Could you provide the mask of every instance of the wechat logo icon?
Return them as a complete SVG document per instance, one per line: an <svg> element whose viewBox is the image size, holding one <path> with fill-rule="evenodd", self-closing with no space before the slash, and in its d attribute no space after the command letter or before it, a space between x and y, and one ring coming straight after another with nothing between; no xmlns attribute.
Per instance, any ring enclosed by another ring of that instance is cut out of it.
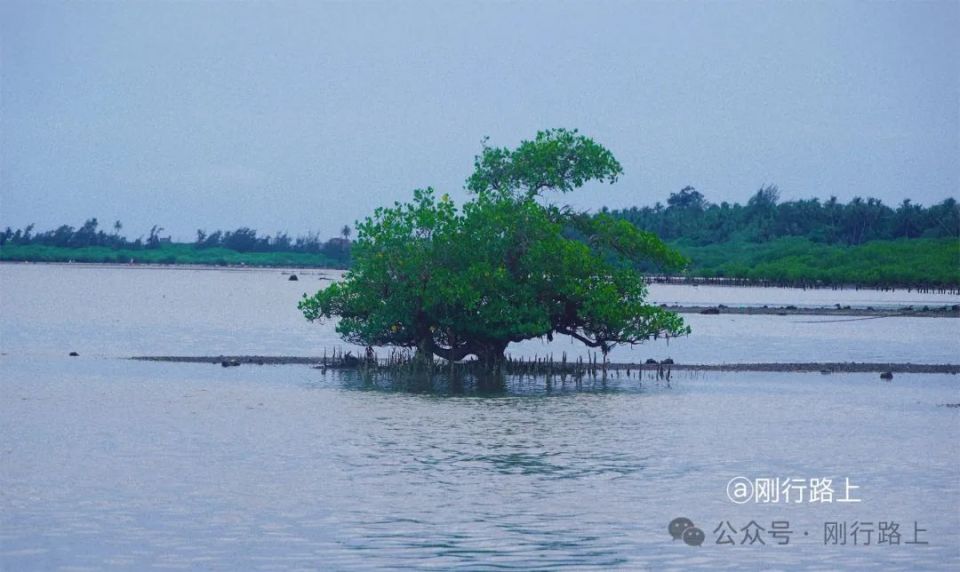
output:
<svg viewBox="0 0 960 572"><path fill-rule="evenodd" d="M672 520L668 526L668 531L674 540L681 539L688 545L693 546L701 546L705 539L705 535L703 531L695 526L693 522L689 519L684 517L679 517Z"/></svg>

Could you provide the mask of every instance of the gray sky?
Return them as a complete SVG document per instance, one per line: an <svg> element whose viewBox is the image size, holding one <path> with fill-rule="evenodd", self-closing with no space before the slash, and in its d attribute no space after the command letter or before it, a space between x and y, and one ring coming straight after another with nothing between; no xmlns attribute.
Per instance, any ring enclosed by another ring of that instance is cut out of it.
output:
<svg viewBox="0 0 960 572"><path fill-rule="evenodd" d="M627 172L616 186L592 187L565 198L585 209L651 204L691 183L713 201L744 201L763 183L778 183L783 198L876 196L891 204L907 197L927 205L958 194L960 183L960 33L960 2L442 2L341 3L289 2L0 2L0 224L18 227L34 221L43 229L96 216L106 225L119 218L132 239L157 222L178 238L192 239L196 229L251 228L331 235L379 205L409 198L413 188L431 185L459 199L484 134L495 144L511 146L547 127L577 128L613 151Z"/></svg>

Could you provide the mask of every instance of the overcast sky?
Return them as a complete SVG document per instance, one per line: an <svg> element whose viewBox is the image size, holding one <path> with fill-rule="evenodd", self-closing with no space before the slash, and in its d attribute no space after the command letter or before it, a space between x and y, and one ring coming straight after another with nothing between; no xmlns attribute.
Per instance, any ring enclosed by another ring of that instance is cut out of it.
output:
<svg viewBox="0 0 960 572"><path fill-rule="evenodd" d="M196 230L249 226L265 232L332 234L382 204L409 198L414 187L433 186L459 200L483 136L509 147L547 127L577 128L613 151L627 172L617 185L592 187L564 198L583 209L653 204L686 185L694 185L712 201L745 201L763 182L779 184L783 198L876 196L891 204L907 197L927 205L958 194L960 183L960 2L397 2L384 3L250 2L0 2L0 225L19 227L35 221L42 230L96 216L106 225L119 218L132 239L159 223L177 238L192 239Z"/></svg>

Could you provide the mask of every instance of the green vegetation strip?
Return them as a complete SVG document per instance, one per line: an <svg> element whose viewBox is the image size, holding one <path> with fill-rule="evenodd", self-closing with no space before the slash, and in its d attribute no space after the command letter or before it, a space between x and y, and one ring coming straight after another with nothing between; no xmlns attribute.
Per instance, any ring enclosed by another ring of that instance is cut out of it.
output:
<svg viewBox="0 0 960 572"><path fill-rule="evenodd" d="M124 263L151 264L168 264L270 267L337 268L342 265L322 254L297 252L239 252L224 248L196 248L193 244L171 243L148 249L114 249L110 247L97 246L74 248L39 245L22 245L8 244L0 248L0 260L7 261L42 262Z"/></svg>
<svg viewBox="0 0 960 572"><path fill-rule="evenodd" d="M822 244L800 237L784 237L766 243L730 242L698 246L678 241L671 244L692 260L689 275L711 278L720 277L788 283L819 282L826 284L856 284L874 286L929 286L960 287L960 242L955 238L880 240L854 246Z"/></svg>
<svg viewBox="0 0 960 572"><path fill-rule="evenodd" d="M874 241L857 246L831 245L813 242L805 238L787 237L764 243L731 242L697 246L675 240L672 244L692 261L686 276L709 278L722 278L779 285L857 285L873 287L960 288L960 241L953 239L907 239ZM167 264L269 267L342 268L342 263L319 253L285 252L239 252L224 248L196 248L193 244L171 243L152 249L115 249L108 247L66 247L7 244L0 248L0 261Z"/></svg>

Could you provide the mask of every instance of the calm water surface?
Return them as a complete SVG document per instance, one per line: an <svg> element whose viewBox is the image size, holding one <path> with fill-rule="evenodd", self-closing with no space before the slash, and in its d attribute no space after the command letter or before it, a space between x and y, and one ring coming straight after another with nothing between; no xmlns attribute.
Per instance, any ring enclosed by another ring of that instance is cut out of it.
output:
<svg viewBox="0 0 960 572"><path fill-rule="evenodd" d="M542 379L512 379L506 391L494 395L401 392L389 382L296 366L223 368L209 365L136 362L117 358L141 354L208 355L222 353L309 355L337 341L331 327L304 324L293 306L301 294L321 286L320 273L301 273L297 283L278 272L82 268L0 264L0 569L216 569L520 569L956 569L960 564L960 411L943 405L960 402L957 375L899 375L889 384L872 375L676 373L669 384L634 375L546 386ZM623 357L664 357L701 362L899 360L923 363L957 362L960 330L953 319L799 320L788 316L691 316L691 337L623 350ZM797 478L850 478L860 503L735 504L726 497L727 482L735 476ZM905 542L918 522L920 545L871 546L823 545L824 522L898 522ZM741 529L752 520L768 529L772 521L789 520L793 534L789 545L717 545L714 529L725 521ZM690 517L706 534L705 544L695 548L669 538L666 525L676 516ZM806 292L724 288L725 304L783 295L783 303L805 303ZM652 288L656 301L698 301L709 288ZM952 297L883 292L888 303L956 303ZM517 353L576 352L573 344L532 342L511 350ZM875 292L838 292L824 302L870 305Z"/></svg>
<svg viewBox="0 0 960 572"><path fill-rule="evenodd" d="M295 306L302 295L326 286L339 272L297 272L301 280L292 283L278 270L199 270L143 268L103 268L74 265L0 265L0 311L4 317L0 332L4 353L53 357L75 350L87 357L126 357L136 355L216 355L223 354L320 355L325 347L346 346L335 333L332 324L307 324ZM689 363L725 363L775 361L887 361L925 363L953 363L960 352L960 320L923 318L869 319L845 317L710 315L684 315L694 331L693 336L615 349L610 358L619 361L671 358ZM846 305L915 304L960 304L960 296L895 292L736 288L716 288L716 299L711 303L829 305L833 299ZM712 291L711 287L652 286L650 300L659 303L707 303ZM516 355L585 355L582 345L560 336L552 345L536 340L510 346L509 351Z"/></svg>

